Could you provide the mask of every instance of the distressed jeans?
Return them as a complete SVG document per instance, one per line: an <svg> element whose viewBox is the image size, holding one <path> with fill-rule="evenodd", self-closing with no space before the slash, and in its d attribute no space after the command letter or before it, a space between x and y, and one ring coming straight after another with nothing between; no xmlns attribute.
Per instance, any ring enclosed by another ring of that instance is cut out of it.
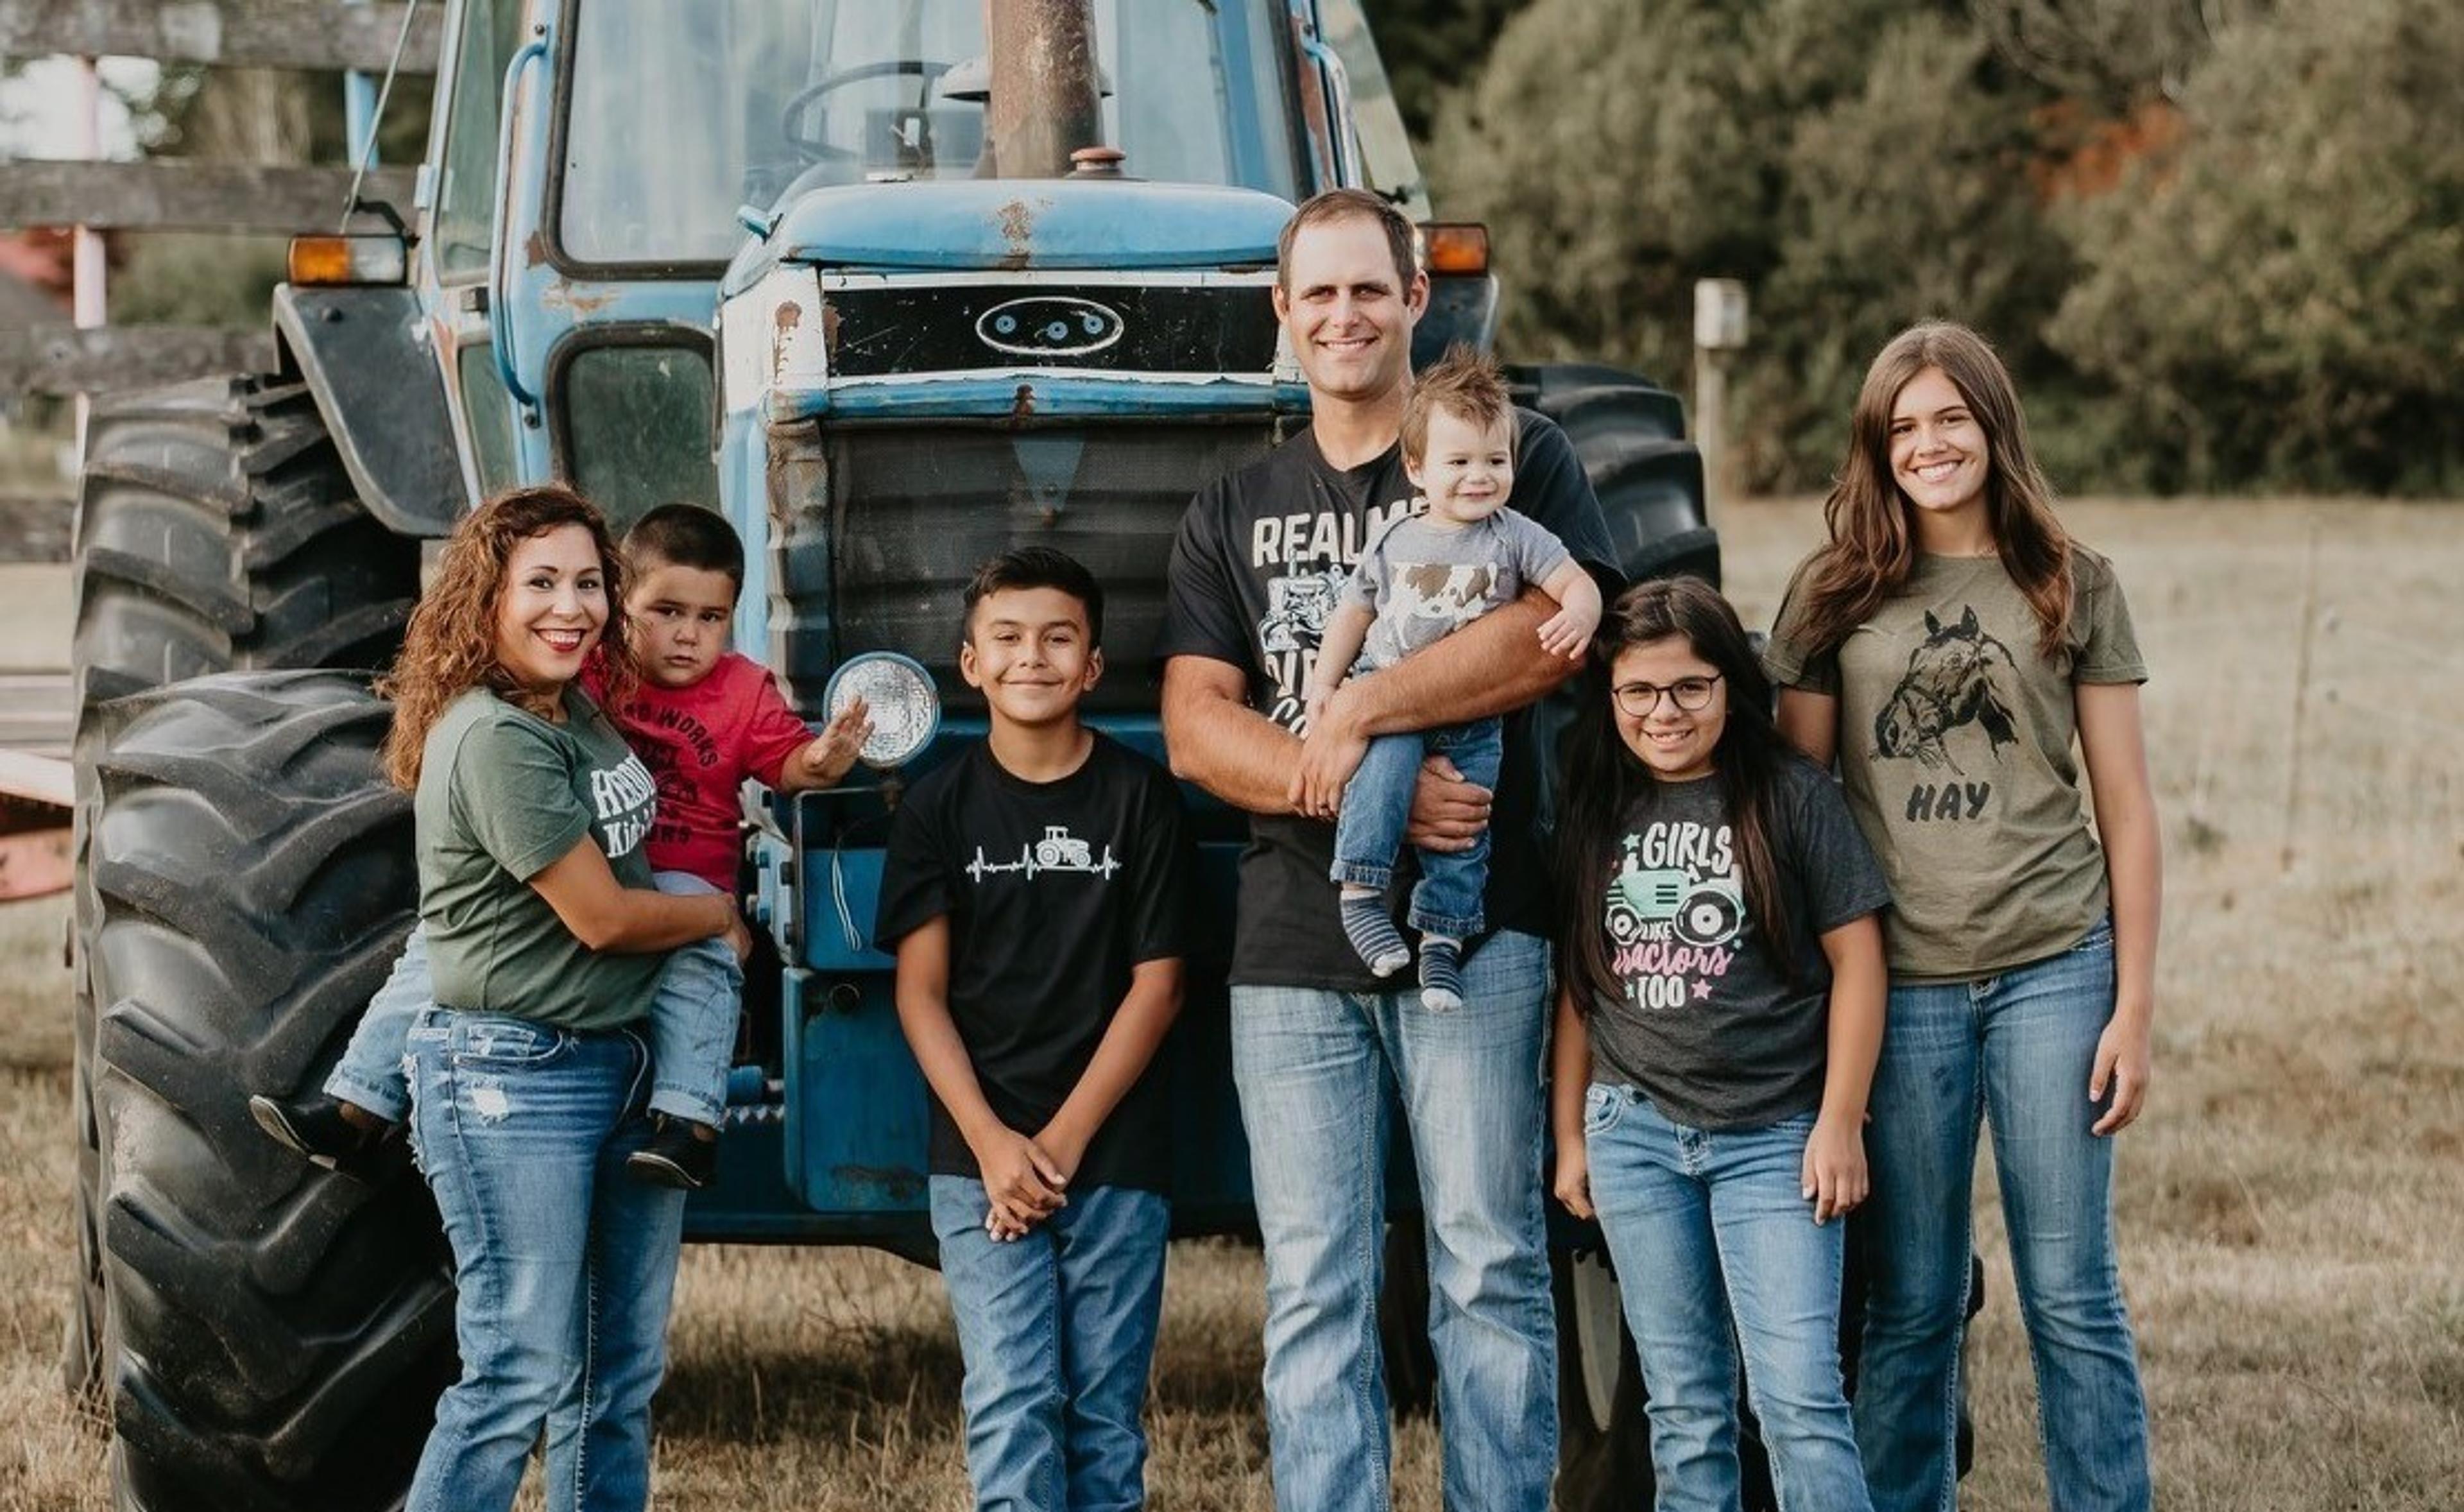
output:
<svg viewBox="0 0 2464 1512"><path fill-rule="evenodd" d="M670 951L648 1019L655 1076L649 1109L715 1126L720 1122L743 983L742 967L725 942L712 938ZM412 1022L434 999L425 923L414 927L385 982L372 998L324 1086L325 1092L399 1123L408 1116L405 1045ZM664 870L653 877L659 892L680 896L708 896L719 891L694 874Z"/></svg>
<svg viewBox="0 0 2464 1512"><path fill-rule="evenodd" d="M1265 1256L1267 1301L1265 1380L1276 1503L1281 1512L1384 1512L1390 1505L1390 1428L1375 1314L1381 1282L1390 1097L1399 1093L1418 1170L1430 1258L1430 1331L1438 1368L1445 1505L1460 1512L1546 1512L1557 1458L1556 1346L1540 1181L1549 958L1538 937L1504 931L1491 935L1465 962L1465 1007L1444 1015L1420 1011L1417 989L1372 994L1255 985L1231 988L1231 1044Z"/></svg>
<svg viewBox="0 0 2464 1512"><path fill-rule="evenodd" d="M516 1017L431 1008L420 1013L407 1034L414 1084L412 1140L453 1253L461 1377L443 1393L407 1498L408 1512L498 1512L511 1506L532 1447L545 1434L547 1503L552 1512L639 1512L649 1501L650 1400L663 1373L666 1328L680 1246L684 1193L629 1178L623 1164L649 1135L639 1113L649 1078L644 1042L630 1031L580 1033Z"/></svg>
<svg viewBox="0 0 2464 1512"><path fill-rule="evenodd" d="M1105 1185L1069 1192L1067 1205L1017 1240L996 1242L983 1228L989 1204L981 1182L936 1174L929 1182L931 1214L962 1351L967 1465L980 1512L1134 1512L1145 1505L1143 1410L1159 1320L1170 1215L1168 1200L1158 1193Z"/></svg>
<svg viewBox="0 0 2464 1512"><path fill-rule="evenodd" d="M1445 755L1467 782L1494 790L1502 760L1502 723L1493 718L1455 725L1375 737L1345 789L1337 821L1331 879L1384 891L1392 881L1403 844L1419 770L1427 755ZM1417 851L1420 876L1411 897L1408 922L1414 929L1464 941L1481 933L1490 838L1485 827L1468 849L1459 852Z"/></svg>
<svg viewBox="0 0 2464 1512"><path fill-rule="evenodd" d="M2096 1045L2114 1010L2116 984L2112 926L2101 922L2073 949L1975 983L1892 986L1867 1137L1874 1193L1858 1222L1870 1282L1854 1420L1877 1512L1952 1512L1957 1505L1954 1451L1960 1352L1969 1270L1971 1185L1981 1119L1990 1123L2014 1276L2036 1380L2047 1482L2054 1512L2145 1512L2151 1504L2147 1414L2133 1338L2120 1287L2112 1214L2113 1141L2089 1132L2102 1109L2086 1099Z"/></svg>
<svg viewBox="0 0 2464 1512"><path fill-rule="evenodd" d="M1593 1199L1613 1258L1646 1389L1659 1512L1734 1512L1742 1495L1738 1453L1738 1350L1743 1345L1745 1384L1769 1454L1774 1494L1781 1512L1871 1512L1842 1385L1838 1326L1846 1222L1816 1224L1802 1187L1803 1160L1815 1117L1811 1112L1760 1129L1705 1130L1673 1123L1635 1087L1595 1083L1586 1092L1584 1136Z"/></svg>

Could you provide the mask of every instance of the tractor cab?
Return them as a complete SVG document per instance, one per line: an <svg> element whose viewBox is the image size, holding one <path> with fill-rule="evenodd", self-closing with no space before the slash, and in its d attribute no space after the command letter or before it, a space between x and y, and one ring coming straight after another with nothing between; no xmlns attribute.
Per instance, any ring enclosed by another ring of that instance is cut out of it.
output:
<svg viewBox="0 0 2464 1512"><path fill-rule="evenodd" d="M468 497L555 475L572 478L622 523L671 498L722 503L713 339L719 280L743 247L766 243L792 216L799 236L854 216L893 239L873 251L929 272L932 232L905 223L934 193L1023 176L990 150L997 59L982 0L737 0L725 6L677 6L662 0L464 0L450 25L420 207L424 251L413 271L426 334L441 365ZM1400 201L1426 207L1355 0L1093 0L1090 39L1099 87L1095 135L1124 177L1146 184L1239 189L1284 205L1364 171L1361 140L1380 144L1377 167ZM1116 267L1139 266L1138 241L1170 229L1128 194L1105 204ZM1369 79L1369 129L1355 131L1346 82ZM869 265L841 236L837 266Z"/></svg>

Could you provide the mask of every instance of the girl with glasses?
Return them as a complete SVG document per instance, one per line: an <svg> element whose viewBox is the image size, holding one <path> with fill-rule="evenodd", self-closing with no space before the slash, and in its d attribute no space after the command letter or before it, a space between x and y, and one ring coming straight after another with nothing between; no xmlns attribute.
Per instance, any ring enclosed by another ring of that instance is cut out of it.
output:
<svg viewBox="0 0 2464 1512"><path fill-rule="evenodd" d="M1733 1512L1739 1505L1738 1349L1782 1507L1860 1512L1868 1505L1843 1391L1837 1341L1845 1223L1868 1192L1860 1131L1883 1015L1882 878L1831 780L1790 747L1772 723L1771 691L1731 607L1699 579L1638 584L1613 605L1595 644L1610 690L1586 701L1572 734L1557 830L1564 911L1552 1084L1556 1195L1579 1217L1597 1216L1611 1253L1646 1387L1659 1512Z"/></svg>
<svg viewBox="0 0 2464 1512"><path fill-rule="evenodd" d="M2035 1368L2051 1504L2060 1512L2142 1512L2150 1504L2145 1402L2114 1257L2111 1136L2138 1117L2147 1083L2162 861L2138 706L2145 672L2111 566L2072 540L2055 517L2010 376L1988 344L1965 327L1931 322L1903 331L1874 361L1856 405L1851 449L1826 508L1830 539L1797 569L1766 653L1785 733L1818 763L1837 761L1850 806L1890 881L1888 1029L1873 1093L1874 1204L1859 1220L1871 1279L1855 1419L1875 1504L1882 1512L1948 1512L1954 1504L1958 1371L1970 1264L1970 1187L1981 1118L1991 1122L2013 1264ZM2094 791L2095 832L2089 828L2074 738Z"/></svg>

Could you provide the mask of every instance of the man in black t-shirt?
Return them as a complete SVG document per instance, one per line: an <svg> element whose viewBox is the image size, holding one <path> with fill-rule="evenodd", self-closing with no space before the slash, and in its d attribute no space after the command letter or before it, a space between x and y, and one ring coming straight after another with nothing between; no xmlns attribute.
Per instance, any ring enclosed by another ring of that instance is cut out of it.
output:
<svg viewBox="0 0 2464 1512"><path fill-rule="evenodd" d="M1526 707L1576 670L1541 647L1537 627L1559 607L1535 589L1395 666L1350 679L1308 724L1302 698L1325 619L1355 560L1381 524L1415 506L1397 447L1413 324L1428 300L1407 220L1375 194L1336 189L1305 203L1285 233L1274 305L1312 393L1311 428L1194 499L1175 542L1164 639L1164 726L1175 772L1253 815L1242 866L1231 989L1233 1053L1267 1260L1266 1390L1277 1501L1284 1512L1382 1512L1390 1504L1388 1423L1375 1327L1390 1093L1400 1093L1426 1210L1448 1506L1544 1512L1556 1459L1555 1353L1540 1184L1549 908L1533 826L1539 767ZM1466 945L1464 1007L1439 1014L1372 975L1341 933L1330 878L1333 826L1294 813L1301 774L1338 789L1375 734L1450 724L1505 714L1505 763L1493 798L1434 757L1423 768L1409 837L1414 846L1461 849L1486 825L1493 835L1484 937ZM1569 441L1548 419L1522 411L1511 506L1551 532L1597 577L1617 581L1605 523Z"/></svg>
<svg viewBox="0 0 2464 1512"><path fill-rule="evenodd" d="M988 738L920 779L896 809L887 852L874 938L897 956L896 996L901 1024L932 1090L930 1209L962 1347L969 1474L982 1506L1135 1506L1144 1504L1142 1409L1157 1323L1169 1221L1169 1122L1153 1059L1180 1005L1187 865L1178 788L1156 764L1082 724L1077 704L1101 676L1102 590L1083 566L1056 550L1026 546L992 560L969 584L960 672L987 700Z"/></svg>

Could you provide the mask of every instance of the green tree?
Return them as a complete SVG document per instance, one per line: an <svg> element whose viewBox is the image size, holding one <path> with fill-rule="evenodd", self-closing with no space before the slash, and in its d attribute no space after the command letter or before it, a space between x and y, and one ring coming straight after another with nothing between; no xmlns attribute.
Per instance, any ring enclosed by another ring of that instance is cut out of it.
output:
<svg viewBox="0 0 2464 1512"><path fill-rule="evenodd" d="M1415 140L1427 140L1441 92L1465 85L1478 75L1502 26L1530 0L1363 0L1363 9L1390 76L1399 111Z"/></svg>
<svg viewBox="0 0 2464 1512"><path fill-rule="evenodd" d="M1992 340L2032 398L2056 399L2065 384L2040 335L2071 276L2069 249L2039 211L2026 172L2037 147L2030 115L2040 99L2032 90L1989 88L1992 70L1985 40L1957 21L1930 15L1894 23L1875 41L1859 92L1796 118L1783 164L1787 186L1778 229L1780 258L1756 291L1763 329L1741 376L1739 409L1752 428L1741 440L1749 476L1767 483L1818 486L1839 464L1851 407L1872 357L1895 332L1923 318L1950 318L1971 324Z"/></svg>
<svg viewBox="0 0 2464 1512"><path fill-rule="evenodd" d="M1998 68L1964 11L1871 0L1540 0L1507 25L1478 85L1445 100L1436 131L1433 171L1450 211L1487 219L1508 288L1505 336L1519 355L1604 357L1682 386L1691 364L1691 282L1702 276L1745 278L1754 299L1753 343L1738 366L1740 437L1750 485L1816 486L1834 468L1858 381L1875 350L1898 325L1929 313L1966 320L2001 341L2023 366L2042 349L2035 332L2062 286L2060 244L2035 219L2026 172L2037 89Z"/></svg>
<svg viewBox="0 0 2464 1512"><path fill-rule="evenodd" d="M2204 490L2255 483L2285 487L2453 491L2464 478L2464 444L2453 421L2464 348L2464 120L2455 105L2464 77L2464 9L2448 0L2289 0L2271 20L2226 30L2183 94L2190 130L2177 151L2143 165L2119 192L2064 209L2084 270L2050 330L2055 345L2110 388L2119 441L2143 452L2156 485Z"/></svg>

